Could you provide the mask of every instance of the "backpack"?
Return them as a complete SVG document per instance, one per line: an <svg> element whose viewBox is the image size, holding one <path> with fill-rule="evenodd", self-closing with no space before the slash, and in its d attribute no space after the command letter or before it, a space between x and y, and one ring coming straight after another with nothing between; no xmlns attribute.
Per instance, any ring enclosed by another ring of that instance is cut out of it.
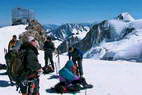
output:
<svg viewBox="0 0 142 95"><path fill-rule="evenodd" d="M54 72L54 71L50 65L47 66L42 68L44 74L48 74Z"/></svg>
<svg viewBox="0 0 142 95"><path fill-rule="evenodd" d="M24 66L24 62L25 54L26 54L24 50L18 51L18 52L15 50L11 50L13 51L9 51L5 56L6 61L8 69L7 67L7 70L8 76L11 78L9 79L16 82L19 78L20 79L21 76L24 70L25 64Z"/></svg>
<svg viewBox="0 0 142 95"><path fill-rule="evenodd" d="M54 90L58 93L64 93L68 92L66 86L65 88L65 84L63 84L60 82L56 84L54 88Z"/></svg>
<svg viewBox="0 0 142 95"><path fill-rule="evenodd" d="M54 88L54 90L58 93L71 93L80 91L80 87L78 87L78 85L71 84L67 84L63 82L60 82L56 84Z"/></svg>

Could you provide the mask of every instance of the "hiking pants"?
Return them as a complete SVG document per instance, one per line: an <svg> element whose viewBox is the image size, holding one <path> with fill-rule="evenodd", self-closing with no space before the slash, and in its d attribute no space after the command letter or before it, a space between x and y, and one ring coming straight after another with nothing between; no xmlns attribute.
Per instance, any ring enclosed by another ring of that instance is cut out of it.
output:
<svg viewBox="0 0 142 95"><path fill-rule="evenodd" d="M45 52L45 66L46 68L49 64L48 61L50 60L51 65L53 70L54 70L54 65L53 58L53 54L51 53Z"/></svg>

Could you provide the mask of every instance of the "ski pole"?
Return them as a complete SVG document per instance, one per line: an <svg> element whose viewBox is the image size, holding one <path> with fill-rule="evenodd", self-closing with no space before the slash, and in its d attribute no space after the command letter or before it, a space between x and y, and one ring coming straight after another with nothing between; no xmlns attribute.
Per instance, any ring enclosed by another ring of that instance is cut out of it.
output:
<svg viewBox="0 0 142 95"><path fill-rule="evenodd" d="M59 50L57 50L58 58L58 64L60 70L60 59Z"/></svg>
<svg viewBox="0 0 142 95"><path fill-rule="evenodd" d="M55 66L56 74L58 74L57 65L57 63L55 61Z"/></svg>
<svg viewBox="0 0 142 95"><path fill-rule="evenodd" d="M58 75L60 68L60 60L59 51L57 49L57 54L56 58L57 56L57 61L56 65L57 73ZM57 66L57 64L58 64L58 65Z"/></svg>
<svg viewBox="0 0 142 95"><path fill-rule="evenodd" d="M85 89L85 95L87 95L87 89Z"/></svg>

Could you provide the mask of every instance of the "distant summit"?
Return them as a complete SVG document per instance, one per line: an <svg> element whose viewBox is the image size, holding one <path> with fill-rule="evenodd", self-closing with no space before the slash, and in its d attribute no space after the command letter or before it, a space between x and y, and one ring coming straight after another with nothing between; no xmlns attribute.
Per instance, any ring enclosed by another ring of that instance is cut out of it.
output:
<svg viewBox="0 0 142 95"><path fill-rule="evenodd" d="M42 26L46 29L47 32L54 30L59 27L59 25L53 24L46 24Z"/></svg>
<svg viewBox="0 0 142 95"><path fill-rule="evenodd" d="M127 12L123 12L125 13L122 13L116 17L116 19L121 20L128 22L136 20Z"/></svg>
<svg viewBox="0 0 142 95"><path fill-rule="evenodd" d="M50 31L51 35L55 37L55 38L59 38L58 39L63 41L74 35L77 35L85 33L83 32L87 33L90 29L87 25L78 24L68 23L66 24L64 24L60 26L54 30ZM81 36L80 39L83 39L81 38L85 36Z"/></svg>

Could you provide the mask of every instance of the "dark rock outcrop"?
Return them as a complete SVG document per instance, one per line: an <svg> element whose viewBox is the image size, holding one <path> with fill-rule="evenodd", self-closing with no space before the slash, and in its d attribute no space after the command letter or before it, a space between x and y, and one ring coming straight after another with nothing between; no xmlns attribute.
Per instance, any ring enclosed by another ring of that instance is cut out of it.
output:
<svg viewBox="0 0 142 95"><path fill-rule="evenodd" d="M27 41L29 36L33 36L38 42L40 47L38 48L42 49L43 45L44 42L46 38L45 34L45 30L41 24L37 21L36 20L32 20L28 26L26 28L27 31L23 33L20 35L20 39L24 42Z"/></svg>

